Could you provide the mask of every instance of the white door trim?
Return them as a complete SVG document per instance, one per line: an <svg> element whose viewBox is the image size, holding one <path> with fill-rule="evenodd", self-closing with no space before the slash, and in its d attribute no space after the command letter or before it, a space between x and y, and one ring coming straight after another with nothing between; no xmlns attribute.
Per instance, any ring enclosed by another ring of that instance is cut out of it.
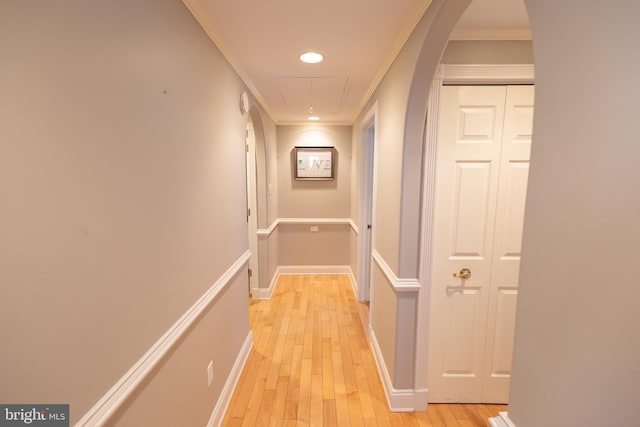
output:
<svg viewBox="0 0 640 427"><path fill-rule="evenodd" d="M428 387L427 380L429 333L429 298L431 283L433 252L432 244L433 238L433 231L432 227L434 216L437 139L439 118L438 108L441 88L445 84L478 84L482 83L505 84L532 84L534 80L534 68L533 64L497 65L459 64L452 65L441 64L436 71L431 87L425 131L423 167L423 184L420 247L421 256L419 270L419 279L421 286L419 293L417 320L414 388L420 390L427 390L427 393L420 394L421 401L416 401L416 410L426 410L428 399Z"/></svg>
<svg viewBox="0 0 640 427"><path fill-rule="evenodd" d="M371 254L374 247L374 240L375 230L369 231L368 224L374 224L376 184L376 167L375 154L378 143L377 128L378 106L377 101L364 116L361 123L360 166L359 207L358 228L357 291L357 301L370 301ZM373 141L371 141L370 134L373 129Z"/></svg>
<svg viewBox="0 0 640 427"><path fill-rule="evenodd" d="M247 200L247 208L250 212L247 217L248 235L248 244L251 255L249 262L249 269L251 270L250 285L250 291L252 296L259 291L259 266L258 237L257 232L258 228L257 187L257 176L256 163L257 159L256 152L256 143L255 132L252 121L249 119L246 125L246 144Z"/></svg>
<svg viewBox="0 0 640 427"><path fill-rule="evenodd" d="M441 79L444 84L502 84L506 85L513 84L534 84L534 66L531 64L510 64L498 65L476 64L441 64L436 73L434 80Z"/></svg>

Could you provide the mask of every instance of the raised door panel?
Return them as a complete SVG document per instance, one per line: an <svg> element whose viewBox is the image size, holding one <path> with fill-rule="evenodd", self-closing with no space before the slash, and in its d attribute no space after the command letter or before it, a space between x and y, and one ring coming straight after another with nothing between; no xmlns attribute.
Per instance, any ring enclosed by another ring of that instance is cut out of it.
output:
<svg viewBox="0 0 640 427"><path fill-rule="evenodd" d="M498 261L519 261L521 252L522 242L522 231L523 227L527 185L529 168L529 163L521 161L514 161L506 164L502 173L506 175L505 184L506 188L503 189L503 200L498 201L503 205L498 207L500 211L498 216L502 219L497 222L496 229L497 238L494 252Z"/></svg>
<svg viewBox="0 0 640 427"><path fill-rule="evenodd" d="M513 288L497 289L493 296L495 298L490 305L490 310L486 350L484 364L485 362L481 403L498 403L503 404L508 402L511 373L517 299L517 289Z"/></svg>
<svg viewBox="0 0 640 427"><path fill-rule="evenodd" d="M493 196L491 189L492 179L492 163L488 161L473 162L457 161L454 166L455 170L455 180L453 188L453 201L452 224L450 250L450 259L467 259L471 258L481 260L489 256L487 242L488 222Z"/></svg>
<svg viewBox="0 0 640 427"><path fill-rule="evenodd" d="M447 325L451 333L445 337L444 367L445 375L450 376L472 376L476 375L476 367L477 363L473 358L473 347L478 338L476 320L479 307L479 289L462 289L452 291L449 301Z"/></svg>
<svg viewBox="0 0 640 427"><path fill-rule="evenodd" d="M512 289L498 289L496 309L494 351L490 361L490 371L489 375L494 378L502 378L511 375L512 352L514 339L517 296L517 291Z"/></svg>

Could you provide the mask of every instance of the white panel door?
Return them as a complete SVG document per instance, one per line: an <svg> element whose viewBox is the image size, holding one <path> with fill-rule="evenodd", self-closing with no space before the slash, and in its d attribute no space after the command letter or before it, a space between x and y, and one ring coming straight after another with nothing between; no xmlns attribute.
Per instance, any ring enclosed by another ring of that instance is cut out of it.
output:
<svg viewBox="0 0 640 427"><path fill-rule="evenodd" d="M531 87L479 86L470 87L450 86L442 88L439 122L433 271L430 304L429 396L430 402L506 402L511 361L517 282L530 138L532 103L523 99L533 92ZM467 279L461 272L465 267L472 272Z"/></svg>
<svg viewBox="0 0 640 427"><path fill-rule="evenodd" d="M487 335L485 349L482 402L487 403L506 403L508 399L514 332L521 247L533 120L533 106L534 90L533 86L509 86L507 90L498 193L498 201L496 213L487 323Z"/></svg>

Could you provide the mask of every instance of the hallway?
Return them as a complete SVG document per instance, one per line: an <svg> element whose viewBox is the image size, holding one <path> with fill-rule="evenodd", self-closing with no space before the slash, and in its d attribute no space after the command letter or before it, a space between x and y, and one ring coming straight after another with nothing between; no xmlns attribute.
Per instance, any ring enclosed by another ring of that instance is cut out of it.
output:
<svg viewBox="0 0 640 427"><path fill-rule="evenodd" d="M228 426L347 425L433 426L454 427L489 426L487 419L507 409L502 405L430 405L427 413L393 413L389 411L373 357L362 327L361 314L365 307L357 305L347 276L281 276L272 299L268 301L252 301L250 308L250 325L253 332L254 346L230 403L223 425Z"/></svg>

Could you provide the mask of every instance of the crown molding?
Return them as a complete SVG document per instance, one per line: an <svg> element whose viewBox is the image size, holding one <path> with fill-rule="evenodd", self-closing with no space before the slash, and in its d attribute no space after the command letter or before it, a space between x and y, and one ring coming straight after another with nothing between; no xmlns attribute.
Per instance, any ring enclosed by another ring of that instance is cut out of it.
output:
<svg viewBox="0 0 640 427"><path fill-rule="evenodd" d="M228 46L211 21L209 17L202 7L199 0L182 0L185 5L212 41L252 94L261 106L263 111L268 115L272 122L277 123L272 112L266 107L267 105L264 99L260 94L253 82L242 68Z"/></svg>
<svg viewBox="0 0 640 427"><path fill-rule="evenodd" d="M358 117L372 96L405 44L426 12L432 4L432 0L427 0L416 5L399 34L387 57L379 69L375 77L356 110L356 114L351 121L351 125L355 123Z"/></svg>

